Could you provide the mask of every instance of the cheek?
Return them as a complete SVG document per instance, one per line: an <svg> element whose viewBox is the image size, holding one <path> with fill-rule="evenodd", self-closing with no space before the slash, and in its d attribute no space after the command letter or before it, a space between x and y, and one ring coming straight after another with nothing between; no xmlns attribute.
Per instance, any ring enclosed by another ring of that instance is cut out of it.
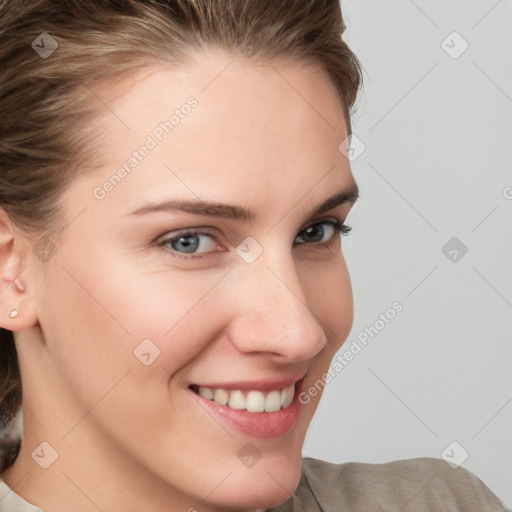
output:
<svg viewBox="0 0 512 512"><path fill-rule="evenodd" d="M303 273L303 281L307 294L308 304L325 331L327 338L327 347L316 356L312 362L309 379L304 383L302 397L307 425L317 408L326 384L323 376L327 372L335 354L346 340L352 327L353 319L353 300L352 291L348 269L342 254L338 257L321 266L316 266Z"/></svg>
<svg viewBox="0 0 512 512"><path fill-rule="evenodd" d="M172 374L202 351L222 321L222 300L206 300L226 271L194 272L173 271L161 266L148 270L114 256L109 258L104 254L90 254L86 257L66 256L63 251L52 272L48 274L44 288L40 321L50 349L62 370L71 376L96 371L95 383L117 377L124 367L144 367L143 362L155 361ZM90 261L96 262L92 267Z"/></svg>
<svg viewBox="0 0 512 512"><path fill-rule="evenodd" d="M81 262L76 259L64 259L63 253L59 263L47 277L40 315L40 322L46 342L46 355L50 362L49 370L58 382L55 388L63 391L57 400L66 431L84 414L111 438L121 440L127 446L151 425L163 436L173 435L174 441L185 435L187 423L205 421L203 410L196 406L187 412L176 374L204 352L226 322L220 288L216 286L226 271L188 273L167 271L143 272L127 265L111 264L105 259L91 269L88 258ZM119 430L119 417L126 418L123 428ZM169 396L177 397L174 403Z"/></svg>
<svg viewBox="0 0 512 512"><path fill-rule="evenodd" d="M336 352L347 338L352 327L353 319L353 300L351 284L347 266L341 253L338 257L323 264L319 264L303 270L303 284L305 288L309 306L324 329L329 343L328 352L332 355Z"/></svg>

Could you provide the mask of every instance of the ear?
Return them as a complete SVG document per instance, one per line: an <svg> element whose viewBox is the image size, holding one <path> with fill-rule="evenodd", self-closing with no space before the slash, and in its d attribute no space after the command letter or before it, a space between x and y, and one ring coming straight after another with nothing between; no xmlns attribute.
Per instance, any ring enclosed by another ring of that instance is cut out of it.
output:
<svg viewBox="0 0 512 512"><path fill-rule="evenodd" d="M0 208L0 327L13 331L25 330L37 324L37 314L33 298L30 293L28 265L27 250L30 246L27 239L10 219L4 209Z"/></svg>

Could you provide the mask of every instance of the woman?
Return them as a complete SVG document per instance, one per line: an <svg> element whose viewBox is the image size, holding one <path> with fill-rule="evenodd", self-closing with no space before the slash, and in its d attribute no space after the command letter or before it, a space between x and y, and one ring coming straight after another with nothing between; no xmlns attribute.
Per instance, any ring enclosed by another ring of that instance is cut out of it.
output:
<svg viewBox="0 0 512 512"><path fill-rule="evenodd" d="M344 27L338 3L332 0L261 0L89 1L7 0L0 9L3 72L0 87L1 109L0 229L2 412L4 425L23 407L23 438L5 459L0 492L0 511L77 511L370 510L505 510L496 497L471 473L428 458L382 464L332 464L300 457L304 438L322 392L312 392L350 331L353 313L350 283L339 239L351 229L344 223L359 193L347 158L350 115L360 81L358 61L340 37Z"/></svg>

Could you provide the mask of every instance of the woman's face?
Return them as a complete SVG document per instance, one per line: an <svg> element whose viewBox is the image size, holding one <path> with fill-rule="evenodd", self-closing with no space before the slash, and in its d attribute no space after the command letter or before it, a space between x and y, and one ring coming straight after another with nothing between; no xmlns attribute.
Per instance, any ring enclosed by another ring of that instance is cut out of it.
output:
<svg viewBox="0 0 512 512"><path fill-rule="evenodd" d="M97 130L108 165L75 180L61 197L67 227L47 263L33 257L24 278L30 281L37 317L30 346L17 340L25 378L25 426L32 451L44 439L60 454L47 471L32 464L29 478L60 481L86 510L94 502L103 510L167 510L171 501L177 510L249 509L270 506L288 499L299 480L303 439L320 397L319 393L303 405L297 395L320 379L351 328L353 314L350 281L334 221L344 222L354 201L355 184L346 158L337 148L348 135L340 102L329 82L302 64L273 61L272 66L212 52L177 70L158 68L124 84L123 95L109 88L96 91L106 108ZM314 209L341 193L342 198L319 213Z"/></svg>

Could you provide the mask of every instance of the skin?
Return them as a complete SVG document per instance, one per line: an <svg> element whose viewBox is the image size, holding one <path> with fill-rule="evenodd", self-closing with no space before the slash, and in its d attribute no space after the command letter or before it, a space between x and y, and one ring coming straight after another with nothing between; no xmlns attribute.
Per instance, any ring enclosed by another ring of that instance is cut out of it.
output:
<svg viewBox="0 0 512 512"><path fill-rule="evenodd" d="M296 425L281 437L265 439L242 435L213 418L185 389L191 383L277 379L306 374L303 390L319 380L348 334L353 320L352 292L339 236L323 223L325 236L320 243L297 237L310 223L336 218L344 222L353 204L349 202L311 218L312 207L355 183L347 159L337 148L347 135L343 109L332 85L310 67L296 62L273 61L271 65L213 51L196 57L179 70L159 67L101 92L115 116L105 110L96 121L107 164L73 181L62 197L65 230L50 261L41 262L31 250L34 241L18 230L1 210L0 253L2 285L9 284L1 295L1 325L15 332L24 389L24 437L19 458L2 476L5 482L28 501L52 512L77 511L197 511L250 510L285 502L299 482L303 440L322 393L303 406ZM101 201L92 196L94 188L103 184L144 141L153 128L193 95L199 105ZM174 212L129 216L136 208L168 198L199 199L249 207L258 219L245 222ZM158 242L185 228L213 227L211 238L205 235L199 258L182 259ZM147 337L160 349L160 355L147 367L134 356L133 350ZM246 263L234 249L249 235L264 249L254 263ZM30 455L44 440L58 452L58 458L45 470ZM241 463L236 453L249 441L261 452L261 459L250 468ZM7 316L13 306L21 312L14 320Z"/></svg>

